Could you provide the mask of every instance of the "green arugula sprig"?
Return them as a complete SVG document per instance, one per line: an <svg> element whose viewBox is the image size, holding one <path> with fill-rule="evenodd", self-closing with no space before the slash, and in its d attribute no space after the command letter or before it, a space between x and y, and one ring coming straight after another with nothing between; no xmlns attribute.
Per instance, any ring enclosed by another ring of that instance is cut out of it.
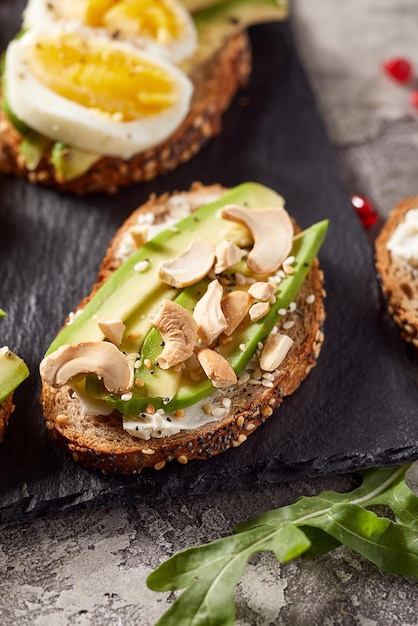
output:
<svg viewBox="0 0 418 626"><path fill-rule="evenodd" d="M406 467L372 469L361 472L363 480L359 487L348 493L325 491L314 497L301 497L293 504L267 512L235 527L235 534L204 545L184 550L165 561L147 577L147 586L156 591L185 590L161 618L156 626L179 624L183 626L233 626L235 619L234 588L238 584L249 558L259 552L272 551L280 563L302 556L312 557L325 553L343 544L369 560L385 572L418 577L418 497L410 490L405 481ZM376 514L367 507L382 505L395 515L396 521Z"/></svg>

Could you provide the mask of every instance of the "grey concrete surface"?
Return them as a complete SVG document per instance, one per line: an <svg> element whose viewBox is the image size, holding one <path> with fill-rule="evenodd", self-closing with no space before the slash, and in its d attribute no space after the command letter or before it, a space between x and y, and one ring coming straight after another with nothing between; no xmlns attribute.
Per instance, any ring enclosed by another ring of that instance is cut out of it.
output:
<svg viewBox="0 0 418 626"><path fill-rule="evenodd" d="M325 488L339 489L349 485L349 477L334 477L249 491L170 501L153 506L126 506L28 522L0 524L0 622L4 625L59 626L69 624L98 626L103 624L152 626L172 602L172 596L148 591L145 578L161 561L180 549L212 540L230 533L234 524L266 510L289 503L301 495L311 495ZM299 48L349 191L368 194L384 216L399 198L418 192L418 121L408 102L408 91L393 84L380 73L382 59L397 53L409 56L418 64L418 3L414 0L316 0L295 0L292 7ZM273 556L266 554L252 559L236 591L237 626L415 626L418 622L418 588L415 580L384 574L358 556L341 547L335 552L312 561L299 560L279 566ZM417 489L418 469L414 467L411 484Z"/></svg>

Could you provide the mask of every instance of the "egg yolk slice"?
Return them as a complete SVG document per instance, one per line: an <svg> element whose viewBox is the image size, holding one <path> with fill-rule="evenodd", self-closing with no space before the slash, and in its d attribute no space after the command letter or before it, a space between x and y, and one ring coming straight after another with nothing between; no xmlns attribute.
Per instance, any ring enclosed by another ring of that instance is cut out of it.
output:
<svg viewBox="0 0 418 626"><path fill-rule="evenodd" d="M88 41L74 34L66 34L59 37L45 38L37 42L28 58L30 68L37 80L52 91L69 100L88 108L96 109L118 121L131 121L147 115L155 115L174 105L178 96L178 87L168 72L157 64L126 49L115 49L105 40Z"/></svg>
<svg viewBox="0 0 418 626"><path fill-rule="evenodd" d="M145 35L160 43L165 43L171 39L179 38L184 27L183 21L175 5L169 0L124 0L89 0L86 8L85 19L86 24L93 27L103 27L110 30L119 31L126 35Z"/></svg>

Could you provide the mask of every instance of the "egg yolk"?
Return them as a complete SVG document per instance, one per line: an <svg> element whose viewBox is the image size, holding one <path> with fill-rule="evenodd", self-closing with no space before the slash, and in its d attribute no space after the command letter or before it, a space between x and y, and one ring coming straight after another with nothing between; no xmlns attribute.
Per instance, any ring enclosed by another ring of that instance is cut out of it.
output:
<svg viewBox="0 0 418 626"><path fill-rule="evenodd" d="M115 121L132 121L146 115L156 115L174 104L178 96L178 87L172 76L163 68L139 56L98 41L88 41L71 33L57 38L44 39L36 45L29 55L27 60L31 70L39 82L58 94L85 107L97 109L101 112L114 117Z"/></svg>
<svg viewBox="0 0 418 626"><path fill-rule="evenodd" d="M86 24L93 27L103 27L116 32L120 31L125 35L137 36L144 35L153 39L159 43L165 43L172 39L176 39L180 36L182 29L182 21L170 0L88 0L85 16Z"/></svg>

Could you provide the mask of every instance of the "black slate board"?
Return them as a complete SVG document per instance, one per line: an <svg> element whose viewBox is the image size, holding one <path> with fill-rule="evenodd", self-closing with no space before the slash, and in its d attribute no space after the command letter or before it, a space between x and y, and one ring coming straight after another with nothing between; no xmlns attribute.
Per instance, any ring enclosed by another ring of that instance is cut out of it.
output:
<svg viewBox="0 0 418 626"><path fill-rule="evenodd" d="M10 314L1 327L1 339L24 357L33 374L14 395L17 407L0 454L0 519L9 519L90 506L197 494L348 471L369 466L403 463L418 458L417 363L409 348L404 345L386 313L375 278L371 247L351 208L292 39L291 24L262 25L250 30L255 62L251 85L239 95L224 120L224 132L188 164L154 182L122 191L115 197L74 197L39 188L6 176L0 176L0 304ZM193 180L230 186L252 179L275 188L285 196L289 210L303 227L328 216L331 220L330 231L320 256L326 277L327 299L326 339L319 363L299 390L242 446L203 463L172 464L159 472L151 470L134 477L106 476L84 470L58 450L47 436L40 411L37 365L68 312L89 292L107 246L118 225L152 192L188 188ZM19 5L0 7L1 42L4 46L18 26Z"/></svg>

